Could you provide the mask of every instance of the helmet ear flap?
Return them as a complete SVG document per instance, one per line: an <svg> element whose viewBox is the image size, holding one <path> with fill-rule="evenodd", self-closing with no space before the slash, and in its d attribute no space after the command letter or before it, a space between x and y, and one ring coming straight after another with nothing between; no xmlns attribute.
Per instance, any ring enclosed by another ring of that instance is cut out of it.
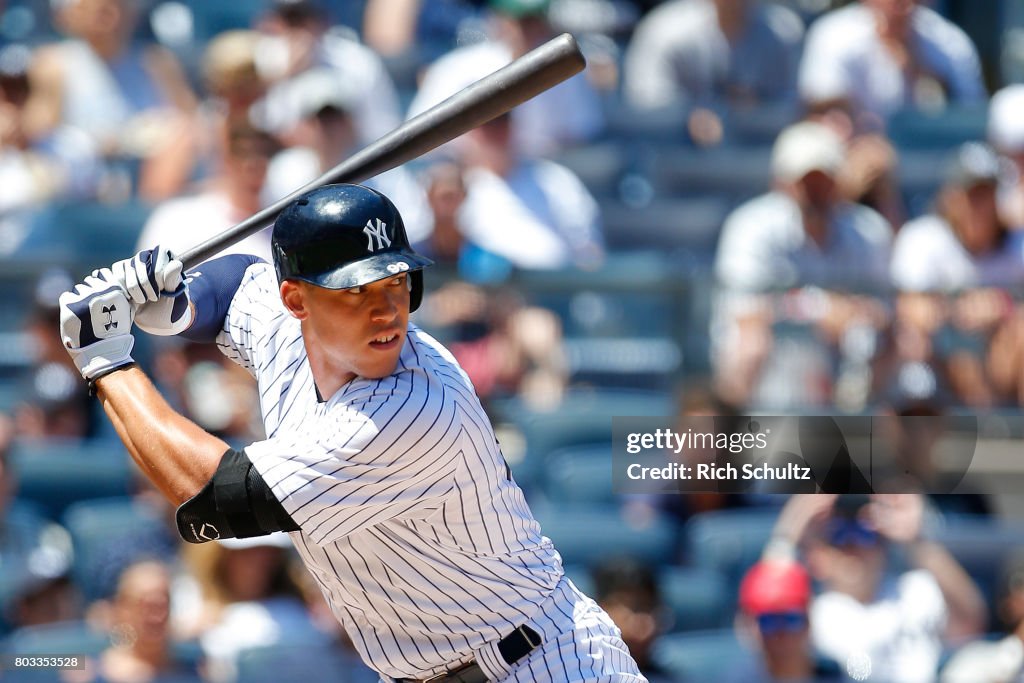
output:
<svg viewBox="0 0 1024 683"><path fill-rule="evenodd" d="M409 273L410 285L410 304L409 309L410 313L416 311L421 304L423 291L423 274L421 270L416 270Z"/></svg>

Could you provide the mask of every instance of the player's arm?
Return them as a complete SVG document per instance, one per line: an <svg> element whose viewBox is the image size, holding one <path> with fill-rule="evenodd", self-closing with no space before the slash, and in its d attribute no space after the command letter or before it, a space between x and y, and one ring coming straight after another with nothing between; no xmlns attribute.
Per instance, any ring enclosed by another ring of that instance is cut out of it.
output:
<svg viewBox="0 0 1024 683"><path fill-rule="evenodd" d="M110 269L102 269L59 298L61 340L84 378L99 395L105 410L140 470L173 502L179 505L179 529L187 540L195 542L221 537L262 535L275 531L297 529L245 456L172 409L130 357L135 340L130 332L135 310L121 284ZM202 534L197 532L208 526L218 531Z"/></svg>
<svg viewBox="0 0 1024 683"><path fill-rule="evenodd" d="M139 252L131 258L116 262L109 269L111 276L125 291L133 308L136 326L146 332L158 336L180 335L194 341L212 343L221 331L231 303L249 267L263 261L256 256L237 254L226 255L206 262L182 276L182 263L168 250L159 246ZM99 275L102 271L95 271L92 275Z"/></svg>

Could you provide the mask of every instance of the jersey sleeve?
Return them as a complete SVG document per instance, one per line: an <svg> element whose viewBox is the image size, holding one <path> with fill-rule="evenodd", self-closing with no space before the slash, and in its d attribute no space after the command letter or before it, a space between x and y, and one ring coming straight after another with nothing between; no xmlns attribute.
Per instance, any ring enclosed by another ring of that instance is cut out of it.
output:
<svg viewBox="0 0 1024 683"><path fill-rule="evenodd" d="M314 542L326 545L356 531L396 518L422 518L439 509L443 501L454 489L454 476L463 454L461 443L464 434L456 405L440 386L430 390L422 373L404 372L377 381L357 380L367 386L317 423L252 444L244 450L289 515Z"/></svg>
<svg viewBox="0 0 1024 683"><path fill-rule="evenodd" d="M284 322L291 319L280 300L276 275L272 266L260 260L246 268L230 302L215 341L224 355L246 369L256 377L260 359L273 355L272 345L281 341L276 333Z"/></svg>

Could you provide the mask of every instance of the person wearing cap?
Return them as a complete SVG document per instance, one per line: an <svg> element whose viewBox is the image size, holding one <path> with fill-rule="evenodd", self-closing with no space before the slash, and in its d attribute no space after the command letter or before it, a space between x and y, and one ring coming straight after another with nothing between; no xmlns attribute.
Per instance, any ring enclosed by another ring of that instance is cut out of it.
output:
<svg viewBox="0 0 1024 683"><path fill-rule="evenodd" d="M739 612L735 621L740 638L752 643L759 657L754 666L742 665L726 680L743 681L747 683L815 683L839 679L839 670L835 662L815 655L810 640L809 606L812 594L810 577L805 568L793 559L769 557L761 560L748 570L741 582L739 592Z"/></svg>
<svg viewBox="0 0 1024 683"><path fill-rule="evenodd" d="M842 103L848 107L857 130L876 130L884 127L889 117L903 109L935 111L950 105L982 104L986 96L977 49L963 30L917 0L861 0L823 15L809 28L798 77L798 87L802 98L818 109L830 103Z"/></svg>
<svg viewBox="0 0 1024 683"><path fill-rule="evenodd" d="M844 147L838 136L823 124L807 121L788 127L778 136L771 154L775 189L738 207L725 219L713 267L720 295L712 330L713 354L718 389L724 399L740 407L751 400L760 378L762 368L772 348L772 294L794 290L813 293L816 303L806 316L832 343L839 339L847 326L855 322L876 325L877 307L869 300L849 293L879 291L886 288L892 233L885 219L872 209L840 199L836 179L844 160ZM829 397L819 396L814 400L827 401Z"/></svg>
<svg viewBox="0 0 1024 683"><path fill-rule="evenodd" d="M987 127L987 140L1000 155L1009 162L1004 168L1000 178L999 197L1000 214L1008 225L1015 227L1024 226L1024 84L1011 84L996 92L992 97L989 104Z"/></svg>
<svg viewBox="0 0 1024 683"><path fill-rule="evenodd" d="M205 181L196 192L173 198L158 205L151 214L143 228L137 243L139 249L151 248L159 244L178 252L182 252L208 239L257 212L263 207L261 192L264 185L269 162L279 146L277 140L267 132L254 127L246 121L236 121L229 124L218 173ZM225 249L222 253L252 254L267 259L271 258L269 234L265 231L251 236Z"/></svg>
<svg viewBox="0 0 1024 683"><path fill-rule="evenodd" d="M955 152L947 172L947 178L936 201L936 212L910 221L900 230L894 243L891 270L892 283L899 293L898 323L929 346L940 343L934 350L949 378L956 399L967 405L985 408L1006 399L1006 385L1016 383L1005 376L1004 362L987 369L986 353L992 338L1012 320L1014 307L1009 291L1024 285L1024 233L1009 229L998 213L997 190L1002 170L998 156L988 147L980 143L965 143Z"/></svg>
<svg viewBox="0 0 1024 683"><path fill-rule="evenodd" d="M341 84L346 85L360 96L351 103L351 113L357 140L360 145L369 144L398 127L402 120L396 88L382 60L374 51L362 44L352 32L344 28L330 26L326 3L315 0L269 0L267 13L258 24L263 37L258 53L257 67L261 76L272 84L264 99L254 110L254 122L288 142L303 118L301 84L296 78L311 69L327 69Z"/></svg>
<svg viewBox="0 0 1024 683"><path fill-rule="evenodd" d="M850 677L860 680L912 683L933 682L944 646L980 635L987 619L985 603L975 583L944 546L927 538L923 532L928 512L924 495L909 493L840 496L815 494L793 496L779 514L768 549L774 557L802 549L811 574L821 587L820 593L812 599L809 612L812 643L821 653L839 663ZM890 558L893 550L902 551L910 568L901 571Z"/></svg>
<svg viewBox="0 0 1024 683"><path fill-rule="evenodd" d="M360 146L355 117L364 97L355 84L338 78L332 68L314 67L294 77L291 84L291 90L300 118L293 135L294 145L280 151L271 159L262 193L265 205L269 205L323 174L356 152ZM392 199L401 212L411 241L417 242L426 238L430 231L429 208L424 190L405 166L399 166L369 179L365 185L381 192Z"/></svg>
<svg viewBox="0 0 1024 683"><path fill-rule="evenodd" d="M427 68L408 110L410 118L426 110L487 75L499 69L553 37L553 31L547 17L550 0L488 0L487 39L475 44L458 48L438 59ZM516 149L530 156L548 156L571 144L590 140L600 133L605 125L598 95L587 79L587 74L579 74L515 108L513 112L513 138Z"/></svg>

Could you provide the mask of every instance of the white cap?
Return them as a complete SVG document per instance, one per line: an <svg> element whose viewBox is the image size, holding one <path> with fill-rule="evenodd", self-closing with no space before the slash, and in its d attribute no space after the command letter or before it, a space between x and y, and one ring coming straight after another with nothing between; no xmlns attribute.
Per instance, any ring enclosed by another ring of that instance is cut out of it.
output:
<svg viewBox="0 0 1024 683"><path fill-rule="evenodd" d="M289 548L293 546L288 535L283 532L275 532L268 535L243 538L236 538L218 539L216 542L226 549L233 550L241 550L258 547L266 547Z"/></svg>
<svg viewBox="0 0 1024 683"><path fill-rule="evenodd" d="M988 125L988 135L990 143L1000 152L1011 153L1024 151L1024 85L1017 84L1008 86L1000 90L991 98L989 110Z"/></svg>
<svg viewBox="0 0 1024 683"><path fill-rule="evenodd" d="M295 77L290 94L296 99L301 117L310 117L327 107L332 107L342 112L349 112L356 106L358 95L354 87L338 76L336 70L325 68L315 68L307 71Z"/></svg>
<svg viewBox="0 0 1024 683"><path fill-rule="evenodd" d="M835 176L844 161L844 145L839 136L829 128L819 123L804 121L786 128L777 138L772 153L772 171L776 180L784 182L795 182L814 170L821 171L831 176Z"/></svg>

